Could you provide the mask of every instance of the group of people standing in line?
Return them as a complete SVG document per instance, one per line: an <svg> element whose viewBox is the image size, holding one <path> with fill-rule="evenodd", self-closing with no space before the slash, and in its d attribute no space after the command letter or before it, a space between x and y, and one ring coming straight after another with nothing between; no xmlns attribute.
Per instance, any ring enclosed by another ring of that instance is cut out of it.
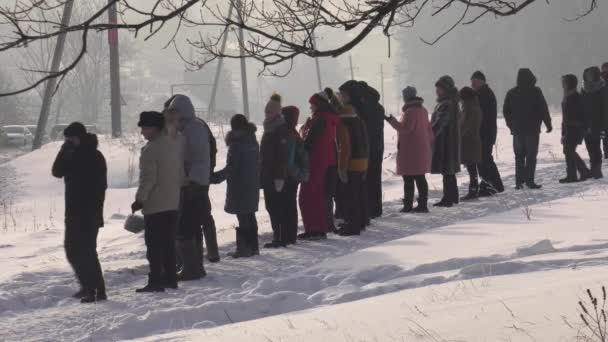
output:
<svg viewBox="0 0 608 342"><path fill-rule="evenodd" d="M403 213L429 213L426 173L441 174L443 178L443 197L434 207L451 207L460 201L492 196L505 190L492 154L497 134L497 101L482 72L476 71L471 78L471 86L458 90L451 76L443 76L436 83L437 104L430 117L415 87L407 87L402 92L404 103L400 119L385 114L377 91L364 82L351 80L340 86L337 93L328 88L309 97L311 114L298 130L300 111L296 106L283 106L281 95L273 94L266 105L262 137L259 143L256 136L257 126L239 113L230 120L231 131L224 137L228 151L225 168L215 171L216 141L207 123L196 116L191 100L185 95L175 95L166 102L162 112L141 112L138 125L147 142L140 155L140 182L131 211L142 211L145 224L145 239L150 270L148 284L136 292L161 292L168 288L176 289L179 281L200 279L206 275L203 263L203 240L209 262L219 262L220 258L209 193L211 184L227 183L225 211L237 216L236 249L228 255L234 258L246 258L260 254L256 216L261 188L273 231L273 239L262 247L282 248L301 240L326 240L328 232L344 236L360 235L372 219L382 216L382 171L385 121L398 132L397 174L404 178ZM107 299L104 281L96 250L97 231L103 226L103 207L107 185L107 169L104 157L97 149L97 137L87 132L84 125L75 121L64 130L65 141L53 166L53 175L65 180L66 214L65 250L82 288L73 296L85 303ZM608 63L585 70L583 89L579 94L577 76L567 74L561 79L564 91L562 135L568 175L559 182L567 183L602 177L602 138L607 159L608 143L605 134L608 128L608 67ZM541 189L534 179L541 124L553 131L548 106L532 72L528 69L519 69L516 86L507 93L503 108L504 118L512 134L516 165L516 189ZM468 193L460 198L456 176L465 165L470 178ZM591 164L590 170L575 150L585 140ZM305 231L298 235L298 207ZM415 206L415 187L419 191Z"/></svg>

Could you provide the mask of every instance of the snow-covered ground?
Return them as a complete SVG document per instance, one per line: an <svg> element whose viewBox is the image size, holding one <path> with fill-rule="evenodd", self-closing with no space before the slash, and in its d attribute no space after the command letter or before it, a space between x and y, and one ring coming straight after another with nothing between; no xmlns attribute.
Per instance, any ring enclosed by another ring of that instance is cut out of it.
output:
<svg viewBox="0 0 608 342"><path fill-rule="evenodd" d="M122 230L122 221L132 200L136 178L138 138L115 141L100 139L111 171L106 207L106 227L101 231L98 248L111 300L95 305L83 305L69 297L78 288L62 250L63 183L50 178L50 167L59 145L54 144L5 164L19 181L6 182L15 195L0 208L0 341L107 341L140 339L152 341L571 341L576 341L581 326L576 304L587 288L599 290L608 270L608 239L605 232L608 181L592 181L568 186L556 183L565 174L558 132L542 136L537 181L545 186L539 191L513 191L513 158L509 133L501 127L498 145L498 163L508 190L499 196L463 204L449 209L432 209L430 216L399 214L402 183L393 173L396 144L395 134L387 128L384 187L385 215L360 237L331 237L327 241L302 243L287 249L263 251L261 256L246 260L223 259L220 264L206 264L208 275L204 280L180 284L180 289L162 294L134 294L134 289L146 282L147 267L143 237ZM223 213L224 185L211 187L222 255L234 248L234 217ZM258 214L262 241L271 239L268 217L263 209ZM440 196L441 178L431 178L432 201ZM226 151L219 137L218 164L222 166ZM461 192L465 191L467 176L461 173Z"/></svg>

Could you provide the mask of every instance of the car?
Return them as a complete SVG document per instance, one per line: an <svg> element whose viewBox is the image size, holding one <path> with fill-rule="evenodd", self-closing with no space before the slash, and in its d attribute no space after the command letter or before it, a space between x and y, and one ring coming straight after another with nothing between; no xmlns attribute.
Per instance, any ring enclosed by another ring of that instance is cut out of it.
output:
<svg viewBox="0 0 608 342"><path fill-rule="evenodd" d="M4 142L6 145L19 146L26 146L30 145L33 141L34 136L26 126L11 125L2 127L3 137Z"/></svg>

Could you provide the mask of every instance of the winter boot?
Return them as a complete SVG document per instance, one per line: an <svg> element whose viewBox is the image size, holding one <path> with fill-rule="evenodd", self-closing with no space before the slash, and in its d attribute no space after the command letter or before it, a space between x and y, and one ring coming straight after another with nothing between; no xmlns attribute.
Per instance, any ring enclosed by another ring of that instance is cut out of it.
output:
<svg viewBox="0 0 608 342"><path fill-rule="evenodd" d="M603 178L603 176L601 168L601 163L596 163L598 164L593 164L591 167L591 174L594 179L599 179Z"/></svg>
<svg viewBox="0 0 608 342"><path fill-rule="evenodd" d="M227 254L233 258L244 258L253 257L254 253L253 249L248 240L249 240L248 231L243 229L237 228L236 231L236 244L237 246L235 251Z"/></svg>
<svg viewBox="0 0 608 342"><path fill-rule="evenodd" d="M100 293L98 294L96 290L88 290L90 291L86 291L86 293L81 299L81 303L94 303L103 301L107 300L107 297L105 293Z"/></svg>
<svg viewBox="0 0 608 342"><path fill-rule="evenodd" d="M177 252L181 261L181 269L178 274L178 281L200 280L204 275L204 270L202 262L202 252L195 240L179 240L176 242L177 246Z"/></svg>
<svg viewBox="0 0 608 342"><path fill-rule="evenodd" d="M567 177L562 179L561 180L560 178L559 183L563 184L574 183L579 181L578 179L571 177Z"/></svg>
<svg viewBox="0 0 608 342"><path fill-rule="evenodd" d="M490 197L500 192L491 184L487 182L482 180L479 186L478 198L479 197ZM504 187L503 190L501 191L504 191Z"/></svg>
<svg viewBox="0 0 608 342"><path fill-rule="evenodd" d="M461 200L465 201L469 200L476 199L479 197L479 185L478 178L476 177L471 177L469 185L468 194L462 197Z"/></svg>
<svg viewBox="0 0 608 342"><path fill-rule="evenodd" d="M203 227L203 231L205 243L207 250L207 260L212 263L215 263L220 261L219 251L215 224L212 220L208 225Z"/></svg>
<svg viewBox="0 0 608 342"><path fill-rule="evenodd" d="M537 184L533 181L526 183L526 186L530 189L534 190L538 190L542 188L542 185Z"/></svg>
<svg viewBox="0 0 608 342"><path fill-rule="evenodd" d="M418 204L412 211L412 212L417 213L427 213L429 212L428 207L428 197L426 196L420 195L417 200Z"/></svg>
<svg viewBox="0 0 608 342"><path fill-rule="evenodd" d="M159 279L154 279L149 273L148 278L148 283L145 287L137 289L136 289L135 293L147 293L160 292L164 292L165 288L160 284Z"/></svg>

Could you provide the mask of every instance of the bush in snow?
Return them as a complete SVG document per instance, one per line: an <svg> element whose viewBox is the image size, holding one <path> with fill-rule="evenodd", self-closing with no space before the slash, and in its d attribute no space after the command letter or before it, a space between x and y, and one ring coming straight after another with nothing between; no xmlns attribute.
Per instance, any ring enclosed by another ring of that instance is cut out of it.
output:
<svg viewBox="0 0 608 342"><path fill-rule="evenodd" d="M607 315L605 309L607 296L605 287L602 285L602 303L600 304L598 299L593 294L590 289L587 289L588 301L587 303L582 300L578 302L580 311L581 309L580 317L584 324L584 330L582 338L586 341L591 341L606 342L608 337L607 330Z"/></svg>

